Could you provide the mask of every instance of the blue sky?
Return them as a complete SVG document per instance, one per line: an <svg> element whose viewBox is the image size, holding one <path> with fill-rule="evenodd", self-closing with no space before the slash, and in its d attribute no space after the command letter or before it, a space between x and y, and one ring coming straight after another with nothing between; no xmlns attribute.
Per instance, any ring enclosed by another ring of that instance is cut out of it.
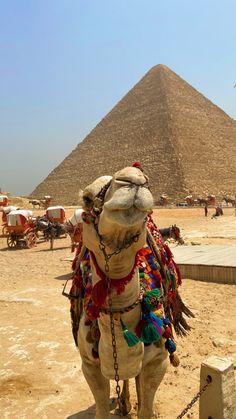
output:
<svg viewBox="0 0 236 419"><path fill-rule="evenodd" d="M60 163L112 108L144 75L153 66L160 63L168 66L236 120L236 91L233 87L236 82L236 4L235 0L101 0L0 0L0 188L15 195L27 195Z"/></svg>

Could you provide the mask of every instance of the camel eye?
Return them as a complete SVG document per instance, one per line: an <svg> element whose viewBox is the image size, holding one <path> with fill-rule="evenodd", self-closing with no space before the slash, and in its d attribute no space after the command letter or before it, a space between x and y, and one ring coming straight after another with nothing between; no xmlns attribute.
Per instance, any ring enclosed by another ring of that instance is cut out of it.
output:
<svg viewBox="0 0 236 419"><path fill-rule="evenodd" d="M84 203L86 206L90 206L92 203L93 202L91 198L87 196L84 196L83 199Z"/></svg>
<svg viewBox="0 0 236 419"><path fill-rule="evenodd" d="M87 205L92 203L92 199L87 196L84 196L83 199L85 204L87 204Z"/></svg>

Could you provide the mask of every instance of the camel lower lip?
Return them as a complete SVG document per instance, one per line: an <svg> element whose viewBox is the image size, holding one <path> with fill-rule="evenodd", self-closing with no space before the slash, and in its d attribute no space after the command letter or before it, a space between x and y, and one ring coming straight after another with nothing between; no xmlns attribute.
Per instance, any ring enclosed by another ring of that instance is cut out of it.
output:
<svg viewBox="0 0 236 419"><path fill-rule="evenodd" d="M106 214L110 217L109 218L114 220L114 222L116 222L123 225L123 224L127 225L128 224L132 225L133 224L139 223L142 218L143 220L145 212L144 211L140 211L134 208L130 208L130 209L124 211L118 210L110 211Z"/></svg>

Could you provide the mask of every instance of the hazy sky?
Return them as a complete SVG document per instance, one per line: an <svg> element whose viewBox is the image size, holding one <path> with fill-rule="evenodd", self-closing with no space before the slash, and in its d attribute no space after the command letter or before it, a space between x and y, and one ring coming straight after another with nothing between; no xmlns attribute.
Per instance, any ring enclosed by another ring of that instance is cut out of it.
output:
<svg viewBox="0 0 236 419"><path fill-rule="evenodd" d="M168 66L236 120L236 18L236 0L45 0L0 0L0 188L15 195L29 194L77 145L152 66L161 63Z"/></svg>

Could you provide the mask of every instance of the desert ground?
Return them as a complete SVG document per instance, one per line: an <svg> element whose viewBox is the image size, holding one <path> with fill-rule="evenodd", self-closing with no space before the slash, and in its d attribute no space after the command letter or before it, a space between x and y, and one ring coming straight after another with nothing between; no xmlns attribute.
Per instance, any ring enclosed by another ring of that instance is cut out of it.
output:
<svg viewBox="0 0 236 419"><path fill-rule="evenodd" d="M1 328L0 404L1 418L8 419L52 419L88 419L94 417L95 409L93 398L81 371L81 359L72 339L69 309L69 302L61 293L66 280L71 274L71 265L69 261L71 254L69 237L56 240L54 244L54 250L50 251L48 242L38 241L37 246L31 249L8 250L6 238L0 237L0 290ZM199 390L201 362L211 355L217 355L232 358L236 366L236 285L220 284L196 281L192 278L183 279L180 293L185 302L195 314L195 318L188 321L193 328L186 338L176 338L178 354L181 362L177 369L170 365L163 381L156 395L156 408L159 419L175 419ZM236 246L236 220L234 208L225 208L223 217L211 219L214 209L209 209L208 217L204 217L204 208L175 208L171 209L156 209L153 214L158 227L167 227L173 224L178 225L187 244L198 243ZM134 380L131 380L131 399L133 407L130 418L136 418L136 400ZM198 401L185 417L198 419ZM66 208L66 217L72 215L74 208ZM35 215L43 214L43 210L36 210ZM116 395L112 386L111 397ZM113 411L111 417L119 417Z"/></svg>

